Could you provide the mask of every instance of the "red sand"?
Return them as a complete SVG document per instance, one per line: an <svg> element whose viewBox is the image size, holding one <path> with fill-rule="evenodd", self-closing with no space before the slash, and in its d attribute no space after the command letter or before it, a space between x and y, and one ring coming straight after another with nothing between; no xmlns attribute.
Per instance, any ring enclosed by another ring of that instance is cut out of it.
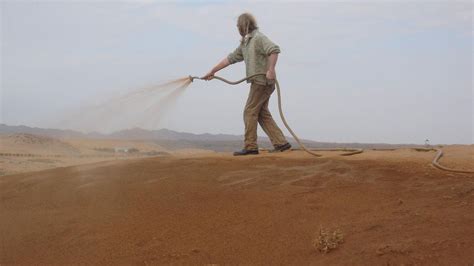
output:
<svg viewBox="0 0 474 266"><path fill-rule="evenodd" d="M340 264L349 265L422 264L465 265L474 263L474 179L472 175L443 172L429 165L434 152L397 151L369 152L351 157L313 158L300 152L239 158L223 155L200 157L168 157L110 162L63 168L0 177L0 264L225 264ZM344 235L344 243L328 254L320 254L311 244L321 226L329 230L340 229ZM471 168L473 163L466 155L472 156L473 146L464 146L448 152L441 162L458 162L456 166Z"/></svg>

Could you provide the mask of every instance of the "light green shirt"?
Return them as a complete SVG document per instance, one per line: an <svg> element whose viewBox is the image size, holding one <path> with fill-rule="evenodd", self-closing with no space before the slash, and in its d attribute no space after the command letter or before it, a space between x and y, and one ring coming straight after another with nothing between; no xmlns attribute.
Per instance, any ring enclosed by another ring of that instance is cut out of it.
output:
<svg viewBox="0 0 474 266"><path fill-rule="evenodd" d="M280 53L280 48L270 40L263 34L257 30L255 30L245 36L244 41L236 48L234 52L230 53L227 58L228 58L230 65L238 62L245 61L246 69L246 77L258 73L266 73L267 71L268 56L273 53ZM246 82L253 82L257 84L264 85L269 84L265 76L258 76Z"/></svg>

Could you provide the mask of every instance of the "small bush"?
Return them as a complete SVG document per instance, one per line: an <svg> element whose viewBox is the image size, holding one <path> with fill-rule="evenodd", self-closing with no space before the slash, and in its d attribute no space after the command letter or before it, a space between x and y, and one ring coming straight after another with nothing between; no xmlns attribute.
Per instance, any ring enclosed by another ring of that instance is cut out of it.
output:
<svg viewBox="0 0 474 266"><path fill-rule="evenodd" d="M313 245L319 252L324 253L328 253L332 250L338 247L339 245L340 244L344 242L344 238L342 233L340 230L336 230L332 232L326 230L321 227L320 228L319 233L313 241Z"/></svg>

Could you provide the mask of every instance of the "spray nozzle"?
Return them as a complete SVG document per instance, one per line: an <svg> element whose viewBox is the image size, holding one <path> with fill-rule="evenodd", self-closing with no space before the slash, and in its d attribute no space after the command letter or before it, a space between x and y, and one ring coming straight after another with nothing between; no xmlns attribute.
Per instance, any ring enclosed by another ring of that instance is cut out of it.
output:
<svg viewBox="0 0 474 266"><path fill-rule="evenodd" d="M189 75L189 79L192 83L194 80L195 79L202 79L200 77L194 76Z"/></svg>

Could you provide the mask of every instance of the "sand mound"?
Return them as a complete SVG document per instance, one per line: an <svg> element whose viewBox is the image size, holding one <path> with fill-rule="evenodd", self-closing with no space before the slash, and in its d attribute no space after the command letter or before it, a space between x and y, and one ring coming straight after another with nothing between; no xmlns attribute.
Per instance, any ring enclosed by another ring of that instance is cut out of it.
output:
<svg viewBox="0 0 474 266"><path fill-rule="evenodd" d="M79 153L79 150L69 144L57 139L49 137L25 133L16 133L18 134L4 135L0 135L1 151L5 153L17 153L40 154L75 154Z"/></svg>
<svg viewBox="0 0 474 266"><path fill-rule="evenodd" d="M57 143L58 141L49 137L41 136L34 135L25 133L18 133L20 134L9 135L6 139L11 139L14 143L21 144L38 144L42 145L53 144Z"/></svg>
<svg viewBox="0 0 474 266"><path fill-rule="evenodd" d="M392 152L368 152L356 157L313 158L299 152L238 158L221 154L192 157L173 156L101 163L0 177L0 230L1 240L0 264L223 264L372 265L414 265L466 265L472 263L474 251L474 185L472 176L441 171L430 166L431 152L417 152L403 150ZM327 255L315 249L314 242L322 228L340 232L344 239L336 243Z"/></svg>

